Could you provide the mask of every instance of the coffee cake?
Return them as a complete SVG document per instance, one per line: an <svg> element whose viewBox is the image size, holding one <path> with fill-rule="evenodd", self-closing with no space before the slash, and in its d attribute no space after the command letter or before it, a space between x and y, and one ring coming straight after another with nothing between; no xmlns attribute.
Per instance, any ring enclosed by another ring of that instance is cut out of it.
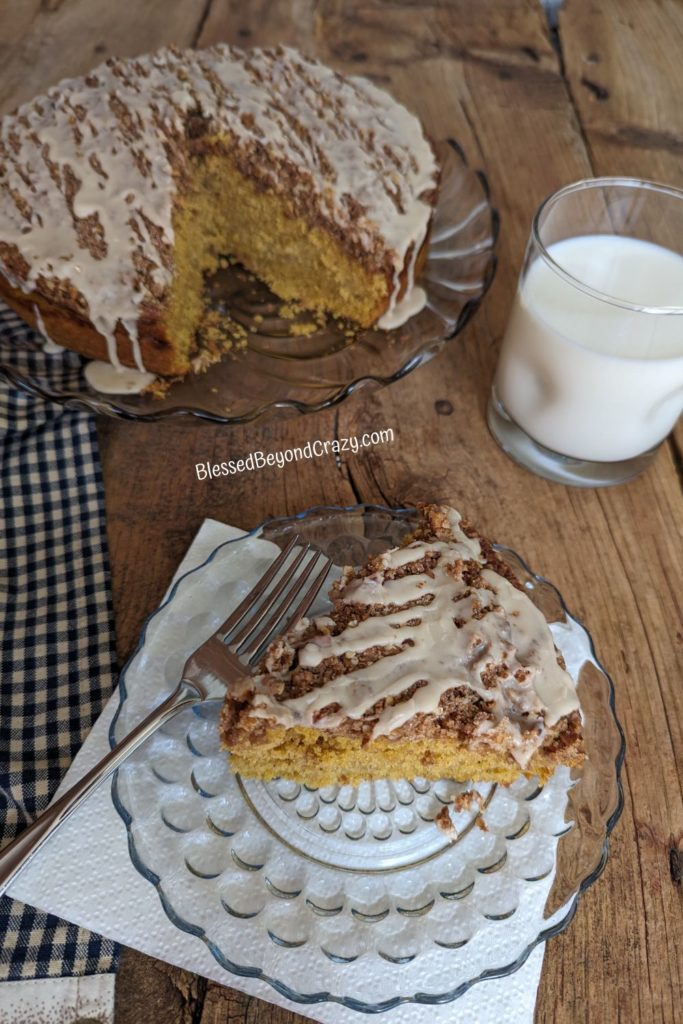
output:
<svg viewBox="0 0 683 1024"><path fill-rule="evenodd" d="M242 50L222 44L203 50L165 49L136 59L108 61L85 76L64 81L0 121L0 294L28 323L43 327L52 340L91 357L160 374L179 375L206 367L221 346L198 332L204 310L203 277L216 269L220 254L228 254L269 284L279 297L367 325L415 306L414 282L425 252L438 181L437 161L416 117L367 79L343 76L289 48Z"/></svg>
<svg viewBox="0 0 683 1024"><path fill-rule="evenodd" d="M579 766L583 759L581 716L575 687L554 644L547 622L493 548L449 507L424 506L417 531L400 547L372 557L363 568L347 568L330 593L331 607L326 616L302 622L272 644L258 673L229 688L221 717L221 736L236 772L266 779L281 776L315 787L381 778L447 778L508 783L521 774L547 779L557 765Z"/></svg>

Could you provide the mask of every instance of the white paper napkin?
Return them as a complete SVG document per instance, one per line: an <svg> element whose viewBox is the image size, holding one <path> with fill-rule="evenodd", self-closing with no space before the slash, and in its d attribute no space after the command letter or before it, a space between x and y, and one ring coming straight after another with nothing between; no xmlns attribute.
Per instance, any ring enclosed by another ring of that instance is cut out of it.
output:
<svg viewBox="0 0 683 1024"><path fill-rule="evenodd" d="M110 785L105 783L66 823L9 889L12 896L141 951L326 1024L359 1024L365 1016L330 1003L309 1007L287 1001L265 983L224 973L201 941L175 928L164 913L154 888L134 868L128 855L126 829L112 803ZM533 1014L545 947L539 946L521 969L509 977L479 983L455 1003L438 1006L403 1005L381 1017L393 1024L500 1024L530 1024ZM119 701L115 692L61 785L59 793L79 778L108 751L108 729ZM0 1020L13 1024L28 1005L48 1005L47 982L34 983L26 981L0 985ZM217 545L243 534L237 528L206 519L178 569L174 580L203 562ZM90 996L86 994L88 980L93 984L92 999L99 993L100 1006L111 1005L111 991L100 975L95 979L81 979L81 1006ZM78 1015L74 1005L72 1017L66 1014L59 1019L67 1024ZM76 998L71 992L58 997L56 986L54 999ZM72 1009L62 1001L63 1012Z"/></svg>

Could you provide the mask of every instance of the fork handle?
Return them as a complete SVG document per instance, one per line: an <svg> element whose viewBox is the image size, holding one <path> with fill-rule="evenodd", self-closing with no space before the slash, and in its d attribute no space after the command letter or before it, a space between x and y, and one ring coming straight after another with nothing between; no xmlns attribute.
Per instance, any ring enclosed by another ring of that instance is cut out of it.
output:
<svg viewBox="0 0 683 1024"><path fill-rule="evenodd" d="M30 860L70 814L138 748L152 733L182 709L200 701L200 694L190 685L182 681L174 692L157 707L97 764L32 822L22 833L0 852L0 897Z"/></svg>

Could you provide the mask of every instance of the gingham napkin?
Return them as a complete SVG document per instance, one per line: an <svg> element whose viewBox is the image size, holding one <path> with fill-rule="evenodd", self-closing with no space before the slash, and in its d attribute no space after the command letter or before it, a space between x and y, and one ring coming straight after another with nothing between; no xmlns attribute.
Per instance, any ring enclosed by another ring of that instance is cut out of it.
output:
<svg viewBox="0 0 683 1024"><path fill-rule="evenodd" d="M103 495L95 426L92 416L29 396L0 379L0 445L2 502L0 516L0 847L10 841L46 806L112 690L116 676ZM117 954L115 943L7 897L0 899L0 981L82 975L115 970ZM38 337L6 307L0 304L0 361L39 374L55 389L78 390L81 359L72 353L49 354L25 348L26 341Z"/></svg>

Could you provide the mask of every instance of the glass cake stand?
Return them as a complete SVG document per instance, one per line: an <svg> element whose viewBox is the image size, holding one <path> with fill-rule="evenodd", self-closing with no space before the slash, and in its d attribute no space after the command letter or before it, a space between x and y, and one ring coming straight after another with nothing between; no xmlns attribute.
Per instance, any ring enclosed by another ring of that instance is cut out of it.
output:
<svg viewBox="0 0 683 1024"><path fill-rule="evenodd" d="M583 711L587 760L579 770L559 769L545 786L523 778L508 787L418 779L310 789L281 778L266 784L234 775L217 736L218 704L208 704L182 714L155 735L119 771L112 785L114 803L128 830L130 855L137 870L156 888L164 911L175 926L202 941L225 973L263 980L289 999L304 1004L334 1002L362 1013L377 1013L407 1003L439 1004L457 999L476 982L517 971L535 946L568 927L582 892L599 876L606 863L608 837L623 808L620 773L624 750L623 735L615 714L613 684L597 659L587 630L569 613L557 588L536 574L510 548L497 548L546 617L577 686ZM362 506L350 508L314 508L294 517L270 520L243 538L219 545L202 565L178 580L163 606L147 621L137 650L121 676L119 708L111 730L111 743L131 729L176 683L187 655L216 629L294 533L330 555L336 566L355 564L400 542L415 522L415 511ZM435 816L447 805L457 833L455 840L436 826ZM456 812L452 797L476 789L476 798L459 801ZM322 597L312 612L319 614L328 606Z"/></svg>
<svg viewBox="0 0 683 1024"><path fill-rule="evenodd" d="M64 404L74 404L123 419L148 420L192 416L225 424L249 422L274 411L294 413L314 412L337 404L360 388L385 386L411 372L437 354L469 321L493 280L496 263L494 251L498 230L498 215L491 205L485 175L468 167L457 143L450 141L436 146L442 167L442 179L422 284L427 293L427 307L403 326L391 331L355 330L332 320L309 336L292 337L292 322L279 315L282 304L265 286L234 266L218 273L209 288L210 307L240 323L246 332L247 350L223 359L203 373L171 385L164 398L104 395L92 389L82 376L77 387L54 384L54 375L31 370L25 358L0 364L0 375L27 392ZM17 346L40 349L44 340L36 333L28 341L18 336ZM310 322L310 315L302 314L298 319Z"/></svg>

